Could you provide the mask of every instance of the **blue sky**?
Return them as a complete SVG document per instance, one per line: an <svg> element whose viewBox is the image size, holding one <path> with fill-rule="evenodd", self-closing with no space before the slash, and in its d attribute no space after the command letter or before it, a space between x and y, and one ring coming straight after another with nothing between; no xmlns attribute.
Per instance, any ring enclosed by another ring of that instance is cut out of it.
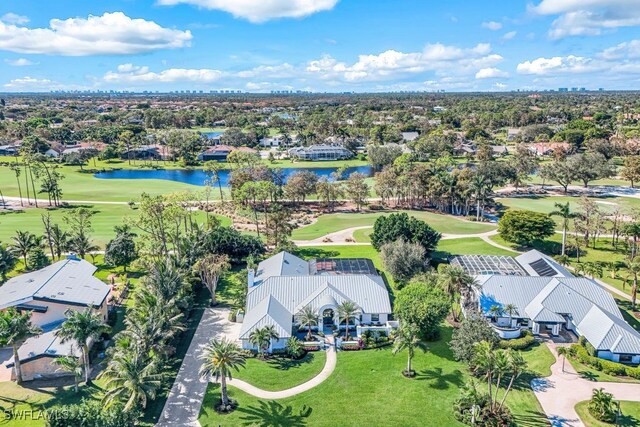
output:
<svg viewBox="0 0 640 427"><path fill-rule="evenodd" d="M346 91L444 90L451 91L480 91L577 87L617 89L640 89L640 0L485 0L104 0L91 2L74 0L0 0L0 91L42 91L72 89L131 90L207 90L230 89L255 92L278 90Z"/></svg>

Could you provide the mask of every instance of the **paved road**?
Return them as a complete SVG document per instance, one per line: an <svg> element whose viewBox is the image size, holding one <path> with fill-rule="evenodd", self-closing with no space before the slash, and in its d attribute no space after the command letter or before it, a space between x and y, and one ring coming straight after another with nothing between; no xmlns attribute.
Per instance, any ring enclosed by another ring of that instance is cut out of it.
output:
<svg viewBox="0 0 640 427"><path fill-rule="evenodd" d="M592 390L596 388L604 388L607 392L612 393L616 400L640 401L640 384L603 382L594 382L581 377L567 360L563 373L562 368L562 357L558 356L556 349L557 345L550 342L546 343L556 358L556 362L551 366L552 376L545 378L539 378L532 380L531 385L548 419L553 427L585 427L575 410L575 405L580 402L591 399Z"/></svg>
<svg viewBox="0 0 640 427"><path fill-rule="evenodd" d="M333 337L328 337L330 344L327 350L325 366L317 376L304 383L289 389L278 391L268 391L260 389L244 381L234 378L226 383L243 391L256 397L270 400L291 397L311 389L319 385L331 375L335 368L337 360L335 346L333 341Z"/></svg>
<svg viewBox="0 0 640 427"><path fill-rule="evenodd" d="M180 368L156 427L199 426L197 420L207 386L207 381L199 378L198 372L202 362L198 358L202 346L206 344L211 338L225 338L237 340L241 323L232 323L228 321L229 308L207 308L204 313Z"/></svg>

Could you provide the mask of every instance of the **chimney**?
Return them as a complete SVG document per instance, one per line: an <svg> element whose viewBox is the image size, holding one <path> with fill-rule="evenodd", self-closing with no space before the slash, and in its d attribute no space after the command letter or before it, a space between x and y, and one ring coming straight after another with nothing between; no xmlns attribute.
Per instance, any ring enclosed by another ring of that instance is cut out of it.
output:
<svg viewBox="0 0 640 427"><path fill-rule="evenodd" d="M254 284L255 276L255 272L253 269L249 268L248 271L248 280L247 280L249 288L253 286Z"/></svg>

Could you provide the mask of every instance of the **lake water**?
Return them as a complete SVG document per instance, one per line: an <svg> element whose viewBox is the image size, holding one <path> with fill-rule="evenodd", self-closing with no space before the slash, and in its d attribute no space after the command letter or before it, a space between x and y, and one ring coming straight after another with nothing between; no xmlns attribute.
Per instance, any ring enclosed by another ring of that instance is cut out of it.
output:
<svg viewBox="0 0 640 427"><path fill-rule="evenodd" d="M209 139L214 139L219 137L223 135L224 133L224 131L216 131L212 132L206 132L202 133L202 135Z"/></svg>
<svg viewBox="0 0 640 427"><path fill-rule="evenodd" d="M135 170L122 169L97 173L93 175L99 179L154 179L167 180L202 186L207 178L203 170L163 169ZM330 167L325 168L282 168L285 180L291 175L296 172L303 171L310 171L321 177L323 176L331 178L331 173L335 172L338 168ZM374 170L369 166L347 167L346 176L356 171L367 176L372 176ZM223 186L228 186L229 174L230 170L224 170L220 172L221 182Z"/></svg>

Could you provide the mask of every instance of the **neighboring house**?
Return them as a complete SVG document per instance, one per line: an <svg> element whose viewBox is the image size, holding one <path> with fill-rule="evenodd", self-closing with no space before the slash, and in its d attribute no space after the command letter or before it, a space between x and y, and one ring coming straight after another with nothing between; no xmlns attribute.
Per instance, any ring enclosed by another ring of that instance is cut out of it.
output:
<svg viewBox="0 0 640 427"><path fill-rule="evenodd" d="M501 156L506 156L509 152L508 147L505 145L493 145L491 147L494 155Z"/></svg>
<svg viewBox="0 0 640 427"><path fill-rule="evenodd" d="M170 148L166 146L158 144L149 144L147 145L143 145L131 148L131 149L122 153L121 158L125 160L129 159L134 160L168 160L171 156Z"/></svg>
<svg viewBox="0 0 640 427"><path fill-rule="evenodd" d="M351 301L358 307L358 313L353 325L353 331L359 335L367 326L380 325L388 325L392 311L388 292L382 278L377 272L370 259L319 259L307 261L286 252L281 252L260 263L255 271L249 270L246 310L239 337L244 349L255 349L249 342L249 336L254 330L269 325L274 326L279 336L278 340L273 341L269 350L284 348L288 338L295 335L298 330L306 328L297 321L297 315L308 305L318 314L318 324L314 329L329 332L331 327L344 329L344 321L338 317L338 306L345 301Z"/></svg>
<svg viewBox="0 0 640 427"><path fill-rule="evenodd" d="M570 143L552 142L543 142L539 143L535 143L528 146L529 151L539 156L547 156L552 155L555 151L559 149L565 151L570 151L571 147Z"/></svg>
<svg viewBox="0 0 640 427"><path fill-rule="evenodd" d="M507 141L514 141L520 135L521 131L521 129L519 128L508 128L507 131Z"/></svg>
<svg viewBox="0 0 640 427"><path fill-rule="evenodd" d="M402 138L404 142L410 142L415 140L420 137L418 132L402 132Z"/></svg>
<svg viewBox="0 0 640 427"><path fill-rule="evenodd" d="M453 153L454 151L454 155L461 156L470 154L471 155L475 155L477 151L477 147L474 143L466 142L462 142L457 144L454 148Z"/></svg>
<svg viewBox="0 0 640 427"><path fill-rule="evenodd" d="M7 156L17 156L19 152L19 148L21 148L17 145L10 144L8 145L1 145L0 148L0 155Z"/></svg>
<svg viewBox="0 0 640 427"><path fill-rule="evenodd" d="M208 148L198 156L198 160L205 161L226 161L228 156L231 152L236 150L256 154L256 150L252 149L248 147L234 147L226 145L217 145Z"/></svg>
<svg viewBox="0 0 640 427"><path fill-rule="evenodd" d="M0 289L0 310L14 307L18 310L31 312L31 323L45 332L37 337L30 338L18 349L26 379L32 379L52 374L57 368L51 363L54 357L72 354L70 345L61 343L55 336L56 331L66 318L65 313L68 310L82 311L91 306L102 318L106 323L108 314L108 297L112 289L93 275L97 268L90 263L73 255L39 270L9 279ZM6 366L13 366L12 358Z"/></svg>
<svg viewBox="0 0 640 427"><path fill-rule="evenodd" d="M345 148L340 144L319 144L306 147L295 147L288 150L289 156L292 158L303 160L317 161L332 160L345 160L353 157L353 153Z"/></svg>
<svg viewBox="0 0 640 427"><path fill-rule="evenodd" d="M492 324L502 338L510 338L509 333L524 328L530 329L535 335L546 333L555 336L568 331L585 338L595 349L598 357L617 362L635 364L640 363L640 334L625 321L612 295L594 281L586 278L576 278L565 268L546 255L534 250L516 257L476 256L459 256L452 259L452 264L461 266L469 273L476 276L478 287L476 292L478 309ZM492 306L501 309L510 304L516 306L516 312L512 316L492 310Z"/></svg>
<svg viewBox="0 0 640 427"><path fill-rule="evenodd" d="M259 141L259 145L262 147L279 147L285 145L283 139L282 135L278 135L276 136L263 138Z"/></svg>

